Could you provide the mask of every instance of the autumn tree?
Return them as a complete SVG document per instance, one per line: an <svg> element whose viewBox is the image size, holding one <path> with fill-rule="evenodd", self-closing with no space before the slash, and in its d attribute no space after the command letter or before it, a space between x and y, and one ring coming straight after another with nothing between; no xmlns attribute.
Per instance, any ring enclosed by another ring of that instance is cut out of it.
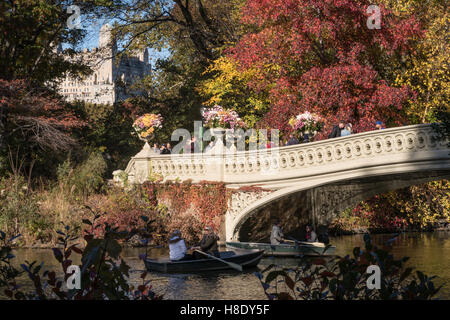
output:
<svg viewBox="0 0 450 320"><path fill-rule="evenodd" d="M157 49L168 48L173 51L177 50L180 46L188 47L197 54L197 62L214 59L220 54L220 48L236 41L240 25L235 23L238 17L237 10L242 0L221 1L201 0L156 0L152 1L142 0L131 1L119 0L111 4L106 4L105 8L111 10L111 17L117 20L114 30L116 38L123 43L123 47L132 49L138 47L147 46Z"/></svg>
<svg viewBox="0 0 450 320"><path fill-rule="evenodd" d="M211 61L220 57L224 49L238 40L242 26L239 22L239 9L244 0L217 1L213 0L177 0L173 1L161 0L152 1L142 0L131 1L119 0L112 5L105 5L105 10L109 10L111 18L115 21L113 32L122 50L118 54L123 54L147 47L153 49L153 53L162 52L154 61L152 73L138 84L143 94L132 99L133 104L141 106L147 103L147 111L162 113L165 122L161 139L170 139L170 131L177 127L192 128L194 120L200 120L200 109L204 101L203 97L196 89L201 81L208 79L211 75L204 73Z"/></svg>
<svg viewBox="0 0 450 320"><path fill-rule="evenodd" d="M231 52L233 57L244 70L257 69L261 75L248 83L250 89L258 91L266 90L272 103L271 109L262 120L269 126L289 131L288 120L293 114L306 111L320 113L331 125L340 119L352 122L356 130L363 131L372 128L375 120L382 120L391 125L400 125L407 121L402 112L403 108L412 95L407 86L394 86L393 71L394 61L407 60L414 44L423 34L415 17L400 18L381 5L381 29L369 29L367 22L371 14L366 11L371 2L362 0L278 0L272 1L248 0L242 12L242 22L256 30L244 35Z"/></svg>
<svg viewBox="0 0 450 320"><path fill-rule="evenodd" d="M55 97L52 91L44 87L38 87L24 80L13 80L9 81L0 79L0 108L5 112L1 122L2 133L0 136L0 145L4 150L3 155L11 151L15 153L20 151L28 165L36 160L40 161L51 158L49 151L56 153L67 152L73 148L76 142L70 134L71 129L78 128L84 124L75 114L69 111L67 105Z"/></svg>
<svg viewBox="0 0 450 320"><path fill-rule="evenodd" d="M266 91L262 91L249 90L248 85L254 79L259 76L258 68L249 68L242 70L237 61L231 57L223 56L212 62L210 66L205 71L207 78L199 83L199 85L196 89L205 100L204 104L209 106L218 105L233 109L238 113L249 127L255 127L263 116L267 113L270 108L270 102Z"/></svg>
<svg viewBox="0 0 450 320"><path fill-rule="evenodd" d="M71 128L77 127L83 123L70 111L70 106L60 100L53 89L65 75L81 76L90 72L89 68L78 61L65 58L75 54L73 48L82 41L86 32L82 29L70 28L68 24L71 13L66 10L71 5L78 5L84 15L84 19L89 19L89 14L94 14L96 10L95 0L90 1L74 0L9 0L0 2L0 160L6 158L6 154L10 149L15 151L19 150L28 161L36 160L36 152L40 153L39 160L43 162L44 158L59 152L67 152L76 142L69 134ZM57 48L64 43L70 46L66 51L66 57L58 53Z"/></svg>
<svg viewBox="0 0 450 320"><path fill-rule="evenodd" d="M403 19L413 16L419 21L424 32L424 36L416 44L413 51L408 59L400 59L392 61L393 80L396 85L408 85L416 94L415 99L411 99L405 109L405 115L411 123L422 123L439 122L442 136L448 139L450 135L450 110L448 105L449 95L449 81L448 64L450 51L448 39L449 33L448 29L449 23L448 5L446 1L438 0L381 0L398 18ZM449 202L448 179L402 189L369 199L354 209L353 216L368 215L371 220L376 217L385 222L403 219L407 225L412 225L418 228L428 228L439 220L450 221L449 213ZM392 223L389 227L395 227Z"/></svg>
<svg viewBox="0 0 450 320"><path fill-rule="evenodd" d="M413 100L407 110L408 118L414 123L426 123L439 120L439 113L450 112L448 102L450 94L450 86L448 85L450 78L449 73L450 45L448 40L450 20L447 1L437 0L405 0L401 1L381 0L392 10L395 15L402 17L415 16L420 22L425 31L424 36L415 48L415 51L410 60L404 62L400 61L403 65L396 69L396 83L399 85L409 85L417 94L417 99Z"/></svg>

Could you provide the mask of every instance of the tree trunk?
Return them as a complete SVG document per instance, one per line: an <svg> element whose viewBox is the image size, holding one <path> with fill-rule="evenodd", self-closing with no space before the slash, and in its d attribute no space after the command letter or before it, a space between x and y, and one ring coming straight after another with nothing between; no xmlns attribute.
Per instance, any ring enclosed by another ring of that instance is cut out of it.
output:
<svg viewBox="0 0 450 320"><path fill-rule="evenodd" d="M2 153L6 147L7 124L8 116L8 110L7 106L3 105L4 106L0 106L0 153Z"/></svg>

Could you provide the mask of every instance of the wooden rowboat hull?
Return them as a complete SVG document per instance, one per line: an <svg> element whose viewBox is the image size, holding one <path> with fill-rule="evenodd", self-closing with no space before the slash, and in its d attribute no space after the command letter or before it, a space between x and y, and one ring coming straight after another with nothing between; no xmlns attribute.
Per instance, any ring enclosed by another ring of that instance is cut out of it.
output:
<svg viewBox="0 0 450 320"><path fill-rule="evenodd" d="M264 250L264 255L269 256L296 256L300 255L309 256L327 256L334 255L336 247L332 246L328 247L312 244L288 244L272 245L268 243L237 242L226 242L226 247L230 249L249 250Z"/></svg>
<svg viewBox="0 0 450 320"><path fill-rule="evenodd" d="M201 259L182 261L172 262L168 260L160 260L146 259L145 264L148 271L166 273L185 273L209 271L232 269L229 265L214 259L207 258L205 259ZM245 268L246 267L253 267L257 265L263 256L264 252L261 250L248 250L244 251L240 250L238 252L228 251L220 252L220 258L226 261L238 264Z"/></svg>

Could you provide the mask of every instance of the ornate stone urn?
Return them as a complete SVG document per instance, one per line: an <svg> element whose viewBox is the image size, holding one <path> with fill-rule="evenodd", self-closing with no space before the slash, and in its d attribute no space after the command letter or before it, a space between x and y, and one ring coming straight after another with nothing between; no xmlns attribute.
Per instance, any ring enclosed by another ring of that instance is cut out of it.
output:
<svg viewBox="0 0 450 320"><path fill-rule="evenodd" d="M154 152L150 145L150 143L154 138L155 134L151 134L144 138L139 135L139 139L142 141L146 141L145 142L143 149L134 157L146 157L158 155Z"/></svg>
<svg viewBox="0 0 450 320"><path fill-rule="evenodd" d="M304 130L306 131L301 131L300 134L303 138L303 142L305 143L309 142L313 142L315 137L317 133L317 131L311 132L308 130Z"/></svg>
<svg viewBox="0 0 450 320"><path fill-rule="evenodd" d="M214 137L215 137L214 146L212 147L210 152L213 154L223 154L225 150L225 147L223 141L224 136L226 132L226 129L224 128L211 128L211 131Z"/></svg>

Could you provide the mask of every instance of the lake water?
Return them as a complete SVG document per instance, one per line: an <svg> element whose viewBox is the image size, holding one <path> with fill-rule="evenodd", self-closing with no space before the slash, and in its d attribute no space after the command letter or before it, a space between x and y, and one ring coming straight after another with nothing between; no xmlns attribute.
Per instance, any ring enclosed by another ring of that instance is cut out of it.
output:
<svg viewBox="0 0 450 320"><path fill-rule="evenodd" d="M163 294L165 299L190 299L194 300L201 299L241 299L246 300L267 299L259 281L253 273L272 263L285 266L294 266L298 261L294 258L263 258L257 268L240 273L236 271L214 272L199 274L165 275L154 273L149 274L152 281L153 289L157 292ZM397 258L406 256L410 257L408 265L424 272L428 275L437 275L436 284L447 283L437 296L442 299L450 299L450 232L435 232L433 233L403 233L395 240L393 254ZM45 249L19 249L15 252L17 261L44 261L46 268L53 270L57 269L51 250ZM330 238L331 244L336 245L336 254L342 256L351 253L353 248L357 246L364 247L363 234ZM139 276L144 267L142 261L138 259L139 254L144 253L146 249L140 248L126 248L122 255L132 268L130 282L136 284L140 281ZM372 240L376 243L381 244L392 237L392 235L372 235ZM157 257L168 254L166 249L153 249L150 253L150 257ZM29 284L24 278L24 283L28 288Z"/></svg>

